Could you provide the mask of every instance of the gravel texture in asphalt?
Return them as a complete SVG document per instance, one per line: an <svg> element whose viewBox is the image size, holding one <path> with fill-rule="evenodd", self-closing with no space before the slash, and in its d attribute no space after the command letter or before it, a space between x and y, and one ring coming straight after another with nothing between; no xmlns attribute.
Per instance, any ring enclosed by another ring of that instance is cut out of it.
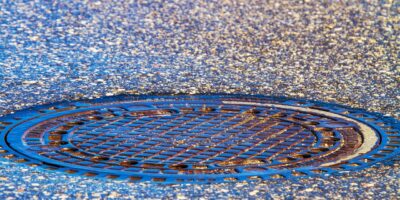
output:
<svg viewBox="0 0 400 200"><path fill-rule="evenodd" d="M195 94L200 93L228 93L257 94L305 98L342 104L382 113L399 119L400 97L400 2L395 0L347 1L295 1L223 0L207 1L200 0L182 1L42 1L0 1L0 116L35 105L65 100L86 99L120 94L175 93ZM0 159L0 197L7 199L42 199L109 198L213 198L217 199L232 198L278 198L387 199L397 199L400 193L400 162L398 157L386 163L358 172L332 176L281 181L248 182L201 185L156 185L148 183L127 183L123 181L102 180L67 175L59 172L47 171Z"/></svg>

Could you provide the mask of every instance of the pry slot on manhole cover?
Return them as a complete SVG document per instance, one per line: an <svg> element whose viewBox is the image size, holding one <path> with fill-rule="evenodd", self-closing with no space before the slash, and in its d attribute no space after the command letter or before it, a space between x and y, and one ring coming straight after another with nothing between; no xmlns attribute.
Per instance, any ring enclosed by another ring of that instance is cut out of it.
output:
<svg viewBox="0 0 400 200"><path fill-rule="evenodd" d="M320 176L346 170L358 170L392 157L399 153L400 139L399 122L392 118L340 105L297 99L243 95L179 95L175 96L118 96L86 101L64 102L39 106L17 112L0 118L0 155L5 158L79 175L124 179L132 181L150 181L162 183L188 183L225 182L249 180L287 179L299 177Z"/></svg>

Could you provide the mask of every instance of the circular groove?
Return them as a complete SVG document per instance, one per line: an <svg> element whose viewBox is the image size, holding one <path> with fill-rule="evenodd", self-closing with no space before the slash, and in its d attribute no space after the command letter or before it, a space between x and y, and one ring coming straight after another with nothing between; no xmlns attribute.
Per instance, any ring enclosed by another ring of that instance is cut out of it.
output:
<svg viewBox="0 0 400 200"><path fill-rule="evenodd" d="M32 108L39 112L22 111L0 118L1 131L0 152L4 158L32 165L45 165L49 168L56 169L72 174L78 174L90 177L97 176L113 179L129 178L130 181L153 181L159 183L184 182L229 182L243 180L262 180L280 178L292 178L333 173L342 169L361 169L398 154L400 144L399 121L381 115L334 104L292 99L257 96L231 95L199 95L195 96L123 96L100 99L90 101L62 103Z"/></svg>

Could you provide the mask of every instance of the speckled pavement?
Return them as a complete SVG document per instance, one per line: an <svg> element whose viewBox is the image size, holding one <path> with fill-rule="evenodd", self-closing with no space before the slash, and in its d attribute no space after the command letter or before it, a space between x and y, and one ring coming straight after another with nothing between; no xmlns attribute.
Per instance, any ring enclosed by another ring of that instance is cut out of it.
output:
<svg viewBox="0 0 400 200"><path fill-rule="evenodd" d="M211 1L194 0L188 1L160 1L0 1L0 115L35 105L64 100L86 99L120 94L175 93L195 94L200 93L227 93L258 94L305 98L338 103L382 113L400 119L400 1L393 0L381 1L261 1L257 0ZM400 195L400 157L388 162L359 172L316 178L282 181L248 182L196 185L157 185L149 183L132 183L73 176L58 172L44 170L10 162L0 158L0 199L77 199L94 198L125 199L158 198L175 199L225 199L230 198L269 199L391 199L397 199Z"/></svg>

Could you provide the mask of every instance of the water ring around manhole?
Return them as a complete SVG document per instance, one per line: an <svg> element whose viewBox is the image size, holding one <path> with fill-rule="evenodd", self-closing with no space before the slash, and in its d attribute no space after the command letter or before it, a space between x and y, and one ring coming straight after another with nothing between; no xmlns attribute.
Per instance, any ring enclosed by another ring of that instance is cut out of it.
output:
<svg viewBox="0 0 400 200"><path fill-rule="evenodd" d="M379 114L339 105L299 99L244 95L214 95L130 96L105 97L101 99L59 103L39 106L17 112L0 118L0 156L16 161L67 172L72 174L138 181L151 181L165 183L189 183L224 182L248 180L265 180L279 178L289 179L297 177L320 176L346 170L358 170L397 155L399 151L400 142L399 121Z"/></svg>

